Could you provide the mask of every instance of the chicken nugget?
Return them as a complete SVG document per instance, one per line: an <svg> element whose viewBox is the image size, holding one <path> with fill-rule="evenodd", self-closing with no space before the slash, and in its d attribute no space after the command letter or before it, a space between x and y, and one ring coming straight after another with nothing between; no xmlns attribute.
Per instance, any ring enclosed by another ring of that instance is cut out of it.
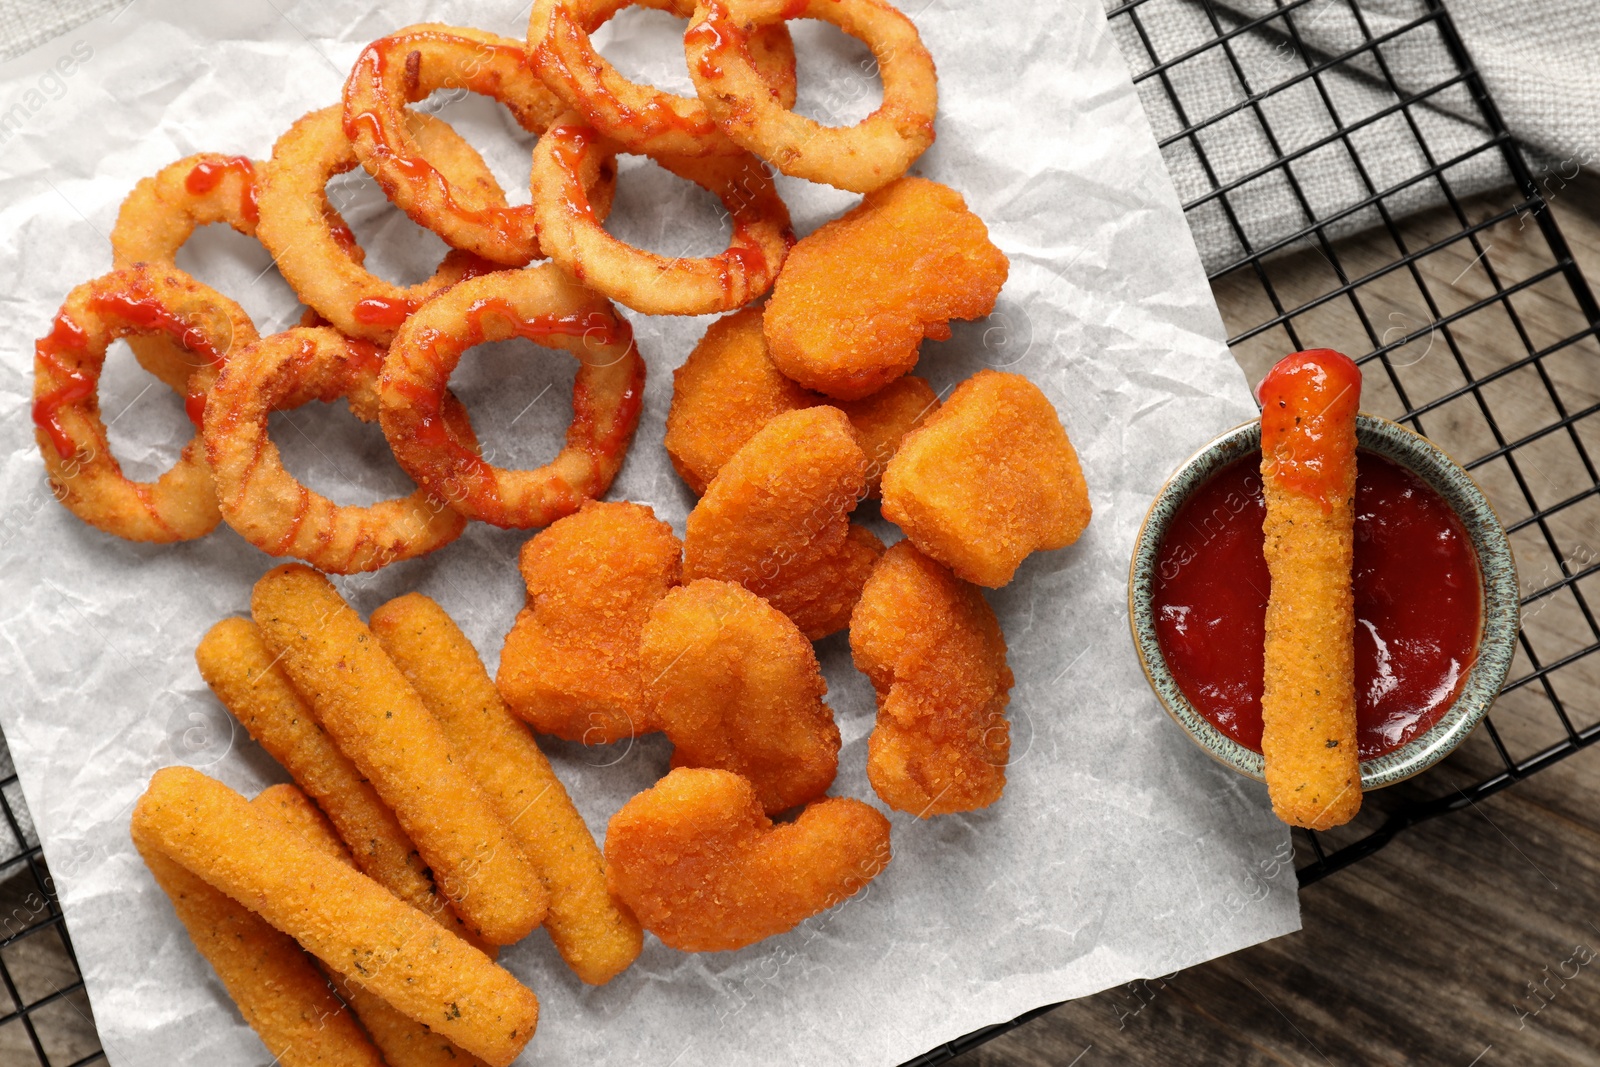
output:
<svg viewBox="0 0 1600 1067"><path fill-rule="evenodd" d="M195 657L202 676L219 699L252 736L314 798L352 852L359 869L411 905L431 915L452 932L470 939L474 936L437 893L427 866L396 818L367 779L325 733L264 642L257 627L248 618L232 617L216 623L196 647Z"/></svg>
<svg viewBox="0 0 1600 1067"><path fill-rule="evenodd" d="M637 922L606 892L602 855L576 807L525 724L511 715L468 638L436 602L414 592L391 601L374 611L369 622L380 643L442 724L453 748L464 758L542 878L550 900L545 926L563 959L585 983L603 984L627 968L641 951L642 935Z"/></svg>
<svg viewBox="0 0 1600 1067"><path fill-rule="evenodd" d="M671 592L653 607L643 633L641 652L646 699L655 721L674 743L672 766L716 768L736 772L750 781L768 815L823 796L836 776L840 736L831 711L822 699L827 689L812 645L787 617L741 585L703 578Z"/></svg>
<svg viewBox="0 0 1600 1067"><path fill-rule="evenodd" d="M133 841L159 886L165 891L197 950L211 966L248 1025L258 1034L276 1064L286 1067L384 1067L384 1058L331 988L326 978L295 940L176 861L134 823Z"/></svg>
<svg viewBox="0 0 1600 1067"><path fill-rule="evenodd" d="M860 399L913 369L923 337L949 339L949 319L979 319L991 313L1010 266L1005 256L989 239L987 228L955 190L921 178L903 178L870 194L849 213L820 227L791 249L764 315L764 331L774 363L783 374L805 387L842 400Z"/></svg>
<svg viewBox="0 0 1600 1067"><path fill-rule="evenodd" d="M448 1040L431 1032L426 1026L405 1016L374 994L348 980L343 974L329 967L328 974L339 996L350 1006L378 1049L387 1067L481 1067L484 1061L457 1048ZM353 869L356 863L326 817L299 788L285 784L269 787L250 801L251 806L299 835L308 844Z"/></svg>
<svg viewBox="0 0 1600 1067"><path fill-rule="evenodd" d="M650 507L641 504L588 502L575 514L557 521L523 545L519 566L529 592L527 607L519 614L503 648L495 684L511 710L539 732L587 744L609 743L650 730L644 716L638 658L639 636L650 607L681 580L682 546L670 527L656 518Z"/></svg>
<svg viewBox="0 0 1600 1067"><path fill-rule="evenodd" d="M869 463L867 497L874 498L881 496L881 480L884 472L906 436L925 422L941 406L937 394L925 380L912 374L896 380L875 393L856 401L841 401L836 404L849 418Z"/></svg>
<svg viewBox="0 0 1600 1067"><path fill-rule="evenodd" d="M850 621L850 640L854 663L869 677L878 695L878 719L869 740L867 772L875 793L892 808L923 817L982 808L999 799L1005 784L1010 730L1005 712L1014 678L1006 662L1006 643L995 616L980 592L903 540L887 550L870 577Z"/></svg>
<svg viewBox="0 0 1600 1067"><path fill-rule="evenodd" d="M281 655L280 664L299 692L309 700L321 725L375 788L427 862L443 895L468 925L493 944L510 944L529 934L545 917L547 898L541 881L476 779L454 754L443 728L378 643L368 627L321 574L301 564L273 568L256 583L252 596L252 613L266 643Z"/></svg>
<svg viewBox="0 0 1600 1067"><path fill-rule="evenodd" d="M890 823L873 807L852 798L829 798L810 803L794 822L775 826L764 813L753 786L739 775L724 770L677 768L650 789L635 796L611 819L605 839L608 882L648 929L670 947L693 952L737 949L789 930L807 918L844 901L872 880L890 861Z"/></svg>
<svg viewBox="0 0 1600 1067"><path fill-rule="evenodd" d="M820 403L822 398L781 375L768 356L762 332L762 309L752 306L714 321L683 365L674 372L673 397L666 424L665 447L676 471L697 495L704 493L708 484L732 455L773 417Z"/></svg>
<svg viewBox="0 0 1600 1067"><path fill-rule="evenodd" d="M684 546L684 579L711 578L740 583L788 616L813 641L844 627L873 557L882 547L870 532L852 525L848 518L865 490L868 462L845 415L836 408L821 406L783 414L769 422L725 464L687 519Z"/></svg>
<svg viewBox="0 0 1600 1067"><path fill-rule="evenodd" d="M759 308L749 307L714 322L684 364L674 372L674 390L664 443L676 471L699 496L729 458L773 418L788 412L831 402L824 396L803 388L780 373L768 355ZM834 404L847 414L869 459L868 497L876 497L883 469L905 435L938 406L937 396L925 380L909 375L860 400Z"/></svg>
<svg viewBox="0 0 1600 1067"><path fill-rule="evenodd" d="M1023 559L1035 550L1063 548L1078 539L1092 515L1085 481L1076 453L1051 403L1037 387L1020 375L985 370L964 381L922 426L905 437L883 476L883 515L900 526L919 549L967 581L995 589L1008 583Z"/></svg>
<svg viewBox="0 0 1600 1067"><path fill-rule="evenodd" d="M143 854L159 852L236 901L248 901L262 919L396 1009L496 1067L510 1065L534 1033L539 1007L535 995L476 948L440 928L433 920L259 810L223 784L185 766L158 770L133 811L132 833Z"/></svg>

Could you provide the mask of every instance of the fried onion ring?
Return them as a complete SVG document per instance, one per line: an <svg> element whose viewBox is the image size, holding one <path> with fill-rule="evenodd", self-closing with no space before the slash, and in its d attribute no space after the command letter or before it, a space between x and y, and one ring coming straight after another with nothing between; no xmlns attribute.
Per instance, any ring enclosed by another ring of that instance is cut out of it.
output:
<svg viewBox="0 0 1600 1067"><path fill-rule="evenodd" d="M467 517L508 528L539 528L576 511L585 499L603 495L618 471L639 419L646 367L633 343L632 330L608 302L577 283L552 263L522 271L498 273L462 282L427 303L401 327L385 361L380 387L382 427L398 462L413 479ZM482 460L471 427L451 427L440 413L447 382L465 350L475 345L519 336L573 354L580 362L572 398L573 416L563 449L552 462L534 471L502 469Z"/></svg>
<svg viewBox="0 0 1600 1067"><path fill-rule="evenodd" d="M397 287L363 269L365 254L328 200L325 190L328 180L360 165L341 128L341 110L337 105L302 116L275 144L271 161L261 168L258 191L260 220L256 235L273 255L280 272L303 301L347 335L387 345L401 322L423 301L439 290L461 279L500 268L467 252L449 252L431 278L408 288ZM501 188L476 151L445 122L413 111L406 120L422 153L458 188L470 188L477 198L505 200Z"/></svg>
<svg viewBox="0 0 1600 1067"><path fill-rule="evenodd" d="M937 95L935 66L912 21L883 0L701 0L684 38L690 76L714 121L731 140L773 164L780 172L864 194L900 177L933 142ZM773 98L753 60L750 41L759 28L797 17L826 21L868 45L880 69L884 100L877 110L853 127L828 127L800 115Z"/></svg>
<svg viewBox="0 0 1600 1067"><path fill-rule="evenodd" d="M235 354L218 378L207 403L204 437L223 517L236 532L269 555L297 557L327 573L348 574L375 570L390 563L426 554L456 539L467 522L440 498L423 491L364 507L340 506L306 487L287 471L267 431L270 412L345 397L357 418L370 423L378 418L378 380L383 352L368 343L351 340L330 328L295 328L261 340ZM442 407L444 420L456 434L472 432L463 407L448 393Z"/></svg>
<svg viewBox="0 0 1600 1067"><path fill-rule="evenodd" d="M121 269L141 262L175 267L176 253L198 227L221 222L247 237L254 237L259 216L257 201L257 162L246 157L204 153L181 159L139 182L123 203L111 235L114 268ZM189 377L205 360L162 335L126 337L140 365L182 396L187 392Z"/></svg>
<svg viewBox="0 0 1600 1067"><path fill-rule="evenodd" d="M134 541L171 542L194 539L208 533L221 521L213 481L198 433L185 447L175 465L152 484L128 480L111 451L98 403L98 385L108 346L116 339L134 334L163 334L205 360L189 379L186 408L197 426L203 414L206 392L233 347L251 344L258 338L251 320L238 305L174 267L142 265L118 270L76 287L68 296L48 335L36 342L32 418L54 496L82 520L106 532Z"/></svg>
<svg viewBox="0 0 1600 1067"><path fill-rule="evenodd" d="M794 239L786 206L777 193L770 172L753 155L661 158L655 161L663 168L716 194L734 222L729 249L719 255L700 258L666 257L625 244L603 229L583 190L586 177L613 149L574 112L568 112L541 138L534 150L532 176L534 206L545 251L554 261L590 287L635 310L649 314L696 315L737 309L770 289Z"/></svg>
<svg viewBox="0 0 1600 1067"><path fill-rule="evenodd" d="M421 23L374 42L361 53L344 88L343 128L359 159L400 209L452 245L507 266L520 266L542 256L531 205L508 206L502 196L485 196L481 190L455 182L451 175L433 166L407 128L405 104L420 100L439 89L462 89L490 96L508 107L520 127L541 135L565 106L530 69L523 43L476 30ZM609 209L610 185L603 174L595 194Z"/></svg>
<svg viewBox="0 0 1600 1067"><path fill-rule="evenodd" d="M622 76L594 47L589 36L623 8L633 5L660 10L685 19L694 14L695 0L537 0L529 24L530 62L548 86L591 125L630 152L657 155L737 155L743 150L719 130L701 101L638 84ZM795 52L786 26L781 22L758 29L748 41L752 60L769 92L783 108L792 108L796 98Z"/></svg>

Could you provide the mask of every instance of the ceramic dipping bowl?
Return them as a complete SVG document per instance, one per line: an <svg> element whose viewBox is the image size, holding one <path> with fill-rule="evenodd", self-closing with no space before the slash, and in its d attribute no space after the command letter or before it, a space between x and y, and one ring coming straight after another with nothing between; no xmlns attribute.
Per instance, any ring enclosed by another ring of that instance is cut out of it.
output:
<svg viewBox="0 0 1600 1067"><path fill-rule="evenodd" d="M1421 773L1446 756L1477 726L1501 691L1513 661L1519 626L1519 589L1512 552L1505 530L1478 486L1464 470L1429 440L1391 421L1362 413L1357 419L1358 448L1378 454L1415 474L1441 497L1459 519L1474 548L1481 582L1482 613L1477 656L1455 700L1434 725L1391 752L1361 762L1362 789L1371 791ZM1264 781L1263 757L1227 736L1194 708L1170 672L1156 634L1155 589L1160 550L1169 525L1189 495L1232 461L1260 450L1260 421L1256 420L1221 434L1181 465L1155 497L1136 539L1129 576L1129 616L1133 639L1148 682L1169 714L1201 748L1219 761L1248 776Z"/></svg>

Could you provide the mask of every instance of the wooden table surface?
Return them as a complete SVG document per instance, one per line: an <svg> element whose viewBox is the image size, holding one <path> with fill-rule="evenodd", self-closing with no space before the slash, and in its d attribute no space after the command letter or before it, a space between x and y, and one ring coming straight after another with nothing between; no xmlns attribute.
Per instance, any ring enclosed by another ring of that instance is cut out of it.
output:
<svg viewBox="0 0 1600 1067"><path fill-rule="evenodd" d="M1070 1003L956 1060L963 1067L1150 1065L1340 1065L1418 1064L1472 1067L1600 1064L1600 751L1586 750L1470 809L1411 829L1381 852L1302 891L1303 931L1163 979L1143 982ZM1367 828L1399 799L1442 795L1501 768L1481 730L1447 761L1417 780L1371 796L1359 824ZM1600 285L1600 178L1550 187L1554 212L1585 274ZM1561 433L1545 452L1518 453L1541 507L1570 495L1590 482L1574 449ZM1465 242L1421 263L1430 291L1460 306L1491 292L1487 276ZM1487 234L1485 258L1504 279L1526 277L1550 258L1536 227L1512 222ZM1554 742L1553 712L1531 685L1501 700L1494 719L1510 745L1539 746ZM1508 315L1462 322L1455 337L1478 374L1525 354ZM1562 595L1525 614L1525 628L1541 656L1591 640L1575 601ZM1542 384L1513 376L1490 393L1495 415L1512 438L1554 419ZM1414 399L1459 383L1439 337L1429 337L1394 354ZM1546 363L1573 410L1600 400L1600 349L1590 340ZM1376 328L1407 330L1432 321L1412 281L1400 275L1362 291L1362 304L1389 318ZM1460 459L1492 449L1480 416L1465 405L1451 405L1425 421L1425 431ZM1326 290L1330 268L1319 252L1306 249L1274 265L1273 281L1289 304ZM1343 302L1300 327L1302 343L1364 353L1374 347ZM1558 692L1580 728L1600 716L1600 655L1562 670ZM1231 334L1272 316L1265 295L1247 275L1234 275L1215 288ZM1599 511L1572 508L1553 521L1560 556L1569 562L1600 559ZM1583 327L1552 287L1517 306L1537 346ZM1513 540L1525 595L1560 572L1548 543L1519 536ZM1336 252L1353 276L1394 258L1394 242L1386 235L1370 234L1338 243ZM1505 469L1497 463L1474 472L1505 519L1527 512ZM1235 349L1252 383L1289 347L1280 330ZM1399 410L1392 393L1369 366L1363 407L1385 415ZM1460 223L1442 212L1405 223L1407 234L1451 233ZM1507 203L1503 194L1467 207L1480 218ZM1580 425L1580 438L1591 445L1589 422Z"/></svg>

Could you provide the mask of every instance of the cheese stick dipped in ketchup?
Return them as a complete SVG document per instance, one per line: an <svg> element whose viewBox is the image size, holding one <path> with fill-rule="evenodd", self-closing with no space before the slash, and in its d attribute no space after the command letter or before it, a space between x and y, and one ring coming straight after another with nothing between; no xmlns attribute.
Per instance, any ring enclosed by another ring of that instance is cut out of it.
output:
<svg viewBox="0 0 1600 1067"><path fill-rule="evenodd" d="M1357 740L1352 573L1356 445L1355 422L1361 387L1361 373L1350 358L1330 350L1312 350L1285 357L1268 374L1257 390L1262 406L1262 475L1265 499L1265 556L1272 579L1266 615L1262 746L1266 779L1275 813L1288 824L1320 830L1344 824L1358 812L1362 798Z"/></svg>

